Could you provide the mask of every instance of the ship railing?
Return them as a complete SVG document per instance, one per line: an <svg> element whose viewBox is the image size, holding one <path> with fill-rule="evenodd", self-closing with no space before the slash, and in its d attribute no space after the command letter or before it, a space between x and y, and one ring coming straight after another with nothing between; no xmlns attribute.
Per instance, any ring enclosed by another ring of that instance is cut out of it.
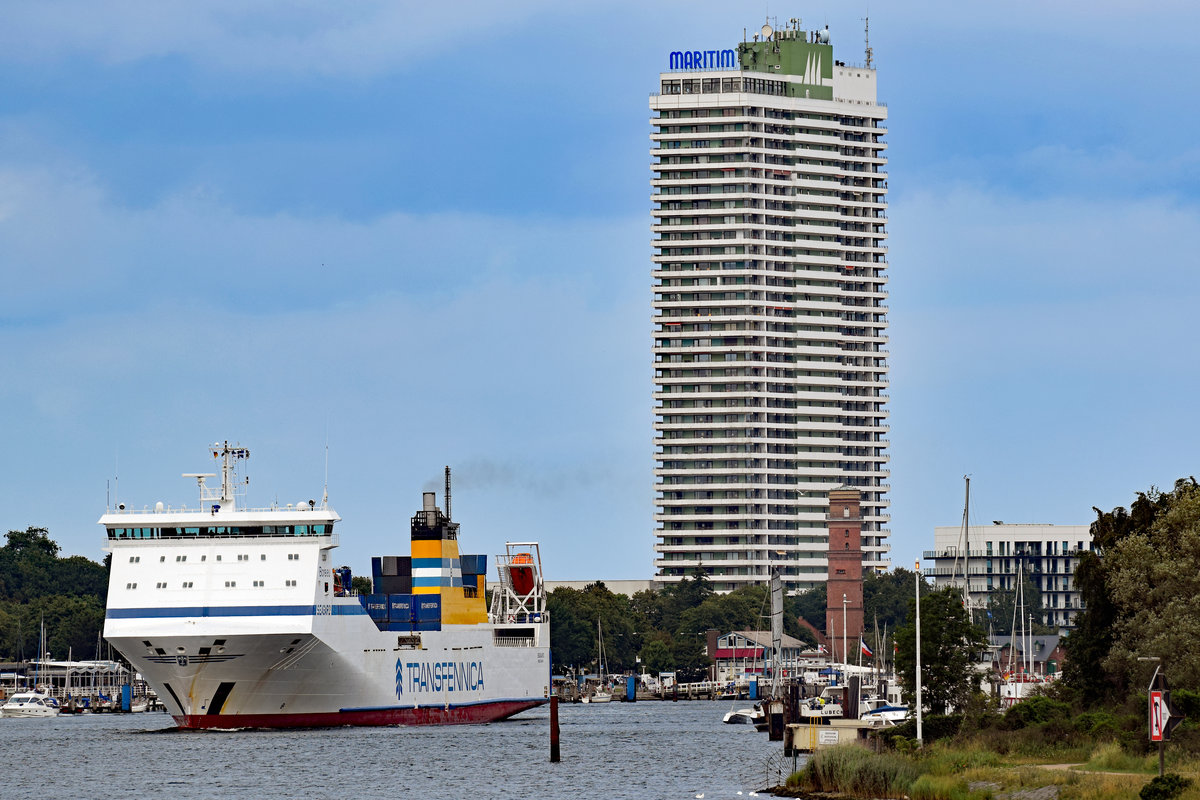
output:
<svg viewBox="0 0 1200 800"><path fill-rule="evenodd" d="M494 644L499 647L531 647L535 646L535 639L531 637L504 637L498 636L494 638Z"/></svg>

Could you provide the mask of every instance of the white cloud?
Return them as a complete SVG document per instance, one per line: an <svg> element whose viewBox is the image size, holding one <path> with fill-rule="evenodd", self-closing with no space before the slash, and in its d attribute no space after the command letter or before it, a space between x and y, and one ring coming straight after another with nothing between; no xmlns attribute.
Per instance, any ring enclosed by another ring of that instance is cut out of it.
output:
<svg viewBox="0 0 1200 800"><path fill-rule="evenodd" d="M363 0L356 2L285 2L281 0L192 2L135 0L97 3L81 0L11 3L5 8L5 25L0 28L0 48L9 59L37 62L81 55L111 64L179 55L220 71L366 75L395 68L418 58L445 57L455 49L498 34L556 5L547 1L422 3Z"/></svg>

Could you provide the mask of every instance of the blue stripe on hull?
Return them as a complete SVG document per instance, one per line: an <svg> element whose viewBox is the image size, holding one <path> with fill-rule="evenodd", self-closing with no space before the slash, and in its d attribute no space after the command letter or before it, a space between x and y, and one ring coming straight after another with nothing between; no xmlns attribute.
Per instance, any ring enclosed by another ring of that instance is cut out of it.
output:
<svg viewBox="0 0 1200 800"><path fill-rule="evenodd" d="M220 617L264 616L314 616L316 612L316 605L278 605L274 606L227 606L136 608L108 608L106 614L107 619L170 618ZM336 616L349 615L366 615L366 610L359 604L351 605L333 605L329 613Z"/></svg>

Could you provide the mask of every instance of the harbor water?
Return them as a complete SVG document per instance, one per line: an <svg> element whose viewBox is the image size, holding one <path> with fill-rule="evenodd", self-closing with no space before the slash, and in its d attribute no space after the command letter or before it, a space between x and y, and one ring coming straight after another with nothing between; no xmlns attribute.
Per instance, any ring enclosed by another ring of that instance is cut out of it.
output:
<svg viewBox="0 0 1200 800"><path fill-rule="evenodd" d="M781 782L793 764L782 756L782 745L749 726L722 724L728 702L690 701L560 705L561 763L549 763L549 710L546 706L495 724L437 727L344 728L288 731L178 731L165 713L76 715L43 720L0 719L0 768L6 800L89 797L119 791L122 796L272 800L305 796L364 799L409 797L508 798L706 798L736 798Z"/></svg>

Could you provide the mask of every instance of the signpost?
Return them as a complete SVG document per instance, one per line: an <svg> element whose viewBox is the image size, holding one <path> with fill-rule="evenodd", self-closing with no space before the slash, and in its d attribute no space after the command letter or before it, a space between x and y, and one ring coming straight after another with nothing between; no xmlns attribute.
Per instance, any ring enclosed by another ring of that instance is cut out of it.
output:
<svg viewBox="0 0 1200 800"><path fill-rule="evenodd" d="M1157 666L1148 691L1148 714L1149 740L1158 744L1159 762L1159 777L1164 775L1165 742L1169 740L1171 731L1183 719L1183 715L1175 715L1170 704L1170 694L1165 676L1161 671L1161 666Z"/></svg>

